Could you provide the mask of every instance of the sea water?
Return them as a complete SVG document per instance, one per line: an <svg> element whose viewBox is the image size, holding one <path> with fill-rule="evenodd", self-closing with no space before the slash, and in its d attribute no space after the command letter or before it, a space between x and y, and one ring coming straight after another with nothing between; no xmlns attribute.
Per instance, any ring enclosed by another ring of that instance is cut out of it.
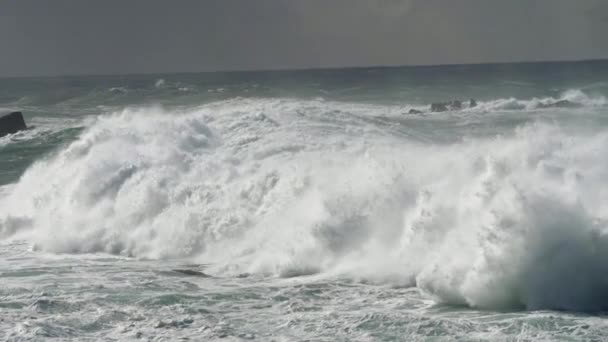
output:
<svg viewBox="0 0 608 342"><path fill-rule="evenodd" d="M0 79L0 109L22 111L31 129L0 139L0 339L11 341L49 340L112 341L134 340L382 341L601 341L608 339L608 182L608 62L564 63L226 73L97 76ZM461 110L429 113L431 102L461 100L465 104ZM568 101L568 108L550 107L558 101ZM467 106L472 97L478 106ZM423 113L407 114L413 108Z"/></svg>

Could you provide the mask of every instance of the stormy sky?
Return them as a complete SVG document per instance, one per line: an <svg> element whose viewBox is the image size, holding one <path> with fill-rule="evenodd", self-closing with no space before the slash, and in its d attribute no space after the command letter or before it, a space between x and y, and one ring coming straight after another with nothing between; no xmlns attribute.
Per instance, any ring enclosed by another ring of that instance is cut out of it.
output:
<svg viewBox="0 0 608 342"><path fill-rule="evenodd" d="M190 71L239 70L381 65L408 65L608 58L608 1L604 0L172 0L0 0L0 76L143 73Z"/></svg>

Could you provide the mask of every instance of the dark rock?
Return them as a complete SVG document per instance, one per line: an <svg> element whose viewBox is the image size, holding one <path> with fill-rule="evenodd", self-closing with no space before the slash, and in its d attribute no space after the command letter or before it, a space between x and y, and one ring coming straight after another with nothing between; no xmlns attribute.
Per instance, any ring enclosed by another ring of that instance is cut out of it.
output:
<svg viewBox="0 0 608 342"><path fill-rule="evenodd" d="M452 100L454 101L446 102L440 102L432 103L431 106L431 111L434 112L444 112L450 110L458 110L462 109L462 102L459 100Z"/></svg>
<svg viewBox="0 0 608 342"><path fill-rule="evenodd" d="M540 103L539 102L538 108L577 108L581 106L580 104L575 103L568 100L559 100L559 101L547 103L546 104Z"/></svg>
<svg viewBox="0 0 608 342"><path fill-rule="evenodd" d="M13 134L19 131L27 129L23 116L21 112L13 112L0 117L0 137L2 137L9 134Z"/></svg>
<svg viewBox="0 0 608 342"><path fill-rule="evenodd" d="M431 106L431 112L443 112L448 111L448 104L446 103L436 102L438 103L432 103Z"/></svg>
<svg viewBox="0 0 608 342"><path fill-rule="evenodd" d="M410 109L408 112L408 114L422 114L423 112L419 110L415 109Z"/></svg>
<svg viewBox="0 0 608 342"><path fill-rule="evenodd" d="M573 108L580 107L580 105L576 103L566 100L560 100L555 103L554 106L560 108Z"/></svg>
<svg viewBox="0 0 608 342"><path fill-rule="evenodd" d="M473 108L477 106L477 104L476 100L472 99L470 99L469 104L469 108Z"/></svg>
<svg viewBox="0 0 608 342"><path fill-rule="evenodd" d="M209 278L210 276L202 272L188 269L174 269L173 271L181 274L189 276L193 276L200 277Z"/></svg>
<svg viewBox="0 0 608 342"><path fill-rule="evenodd" d="M459 100L453 100L455 101L451 101L449 105L451 110L458 110L462 109L462 102Z"/></svg>
<svg viewBox="0 0 608 342"><path fill-rule="evenodd" d="M552 103L538 103L537 108L543 109L547 108L551 108L552 107Z"/></svg>

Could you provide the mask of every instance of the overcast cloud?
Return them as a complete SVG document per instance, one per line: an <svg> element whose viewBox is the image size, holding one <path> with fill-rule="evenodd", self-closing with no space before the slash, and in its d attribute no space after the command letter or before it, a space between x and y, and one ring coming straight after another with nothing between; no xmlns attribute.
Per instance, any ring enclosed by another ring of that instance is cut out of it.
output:
<svg viewBox="0 0 608 342"><path fill-rule="evenodd" d="M173 0L0 0L0 76L124 73L327 67L377 65L408 65L608 58L608 1L602 0Z"/></svg>

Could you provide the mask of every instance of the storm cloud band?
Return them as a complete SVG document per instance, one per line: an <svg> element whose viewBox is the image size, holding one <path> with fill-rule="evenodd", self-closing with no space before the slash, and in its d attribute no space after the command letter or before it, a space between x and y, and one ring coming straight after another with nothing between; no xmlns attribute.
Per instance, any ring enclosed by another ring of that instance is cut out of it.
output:
<svg viewBox="0 0 608 342"><path fill-rule="evenodd" d="M51 2L31 0L0 0L0 76L132 73L302 68L383 65L411 65L587 59L608 58L608 41L603 36L608 30L608 2L600 0L573 1L569 0L294 0L191 0L163 1L159 0L101 1L55 0Z"/></svg>

